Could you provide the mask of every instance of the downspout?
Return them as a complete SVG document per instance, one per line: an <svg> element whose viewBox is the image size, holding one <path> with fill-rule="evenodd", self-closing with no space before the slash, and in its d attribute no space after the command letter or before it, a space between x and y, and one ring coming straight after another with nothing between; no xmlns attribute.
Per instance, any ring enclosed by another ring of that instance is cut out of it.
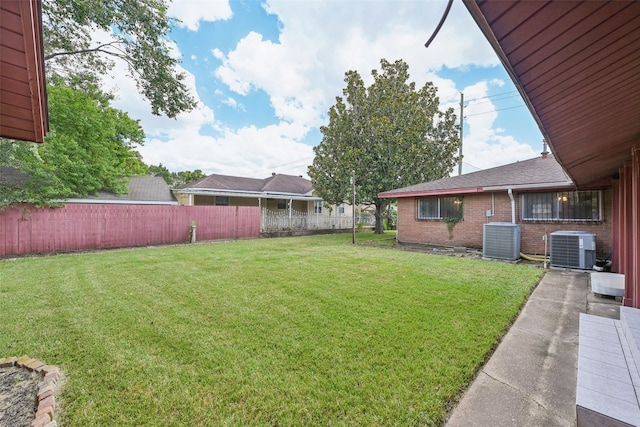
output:
<svg viewBox="0 0 640 427"><path fill-rule="evenodd" d="M516 223L515 206L515 200L513 195L512 188L508 188L508 194L511 201L511 209L512 223L514 224Z"/></svg>

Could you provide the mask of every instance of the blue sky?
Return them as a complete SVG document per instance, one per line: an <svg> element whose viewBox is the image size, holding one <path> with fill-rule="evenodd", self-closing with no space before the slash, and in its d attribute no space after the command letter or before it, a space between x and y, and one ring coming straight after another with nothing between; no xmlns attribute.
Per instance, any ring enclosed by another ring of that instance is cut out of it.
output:
<svg viewBox="0 0 640 427"><path fill-rule="evenodd" d="M215 0L173 0L168 13L181 21L171 33L173 54L182 59L181 65L193 94L199 102L199 108L174 119L152 116L147 102L138 95L122 64L117 65L106 85L116 91L118 97L115 105L141 121L148 139L140 151L147 164L162 164L174 171L200 169L204 172L264 178L274 172L304 176L313 159L313 147L321 141L320 126L327 123L326 113L344 87L344 73L349 70L357 70L368 85L371 81L371 70L379 67L381 57L391 61L402 59L408 63L411 78L419 86L430 80L437 86L442 108L453 107L459 114L460 92L465 95L464 172L482 169L538 156L542 147L541 134L510 79L460 0L456 0L447 20L428 50L423 46L437 24L446 5L446 0L417 1L389 0L328 1L314 0L221 1Z"/></svg>

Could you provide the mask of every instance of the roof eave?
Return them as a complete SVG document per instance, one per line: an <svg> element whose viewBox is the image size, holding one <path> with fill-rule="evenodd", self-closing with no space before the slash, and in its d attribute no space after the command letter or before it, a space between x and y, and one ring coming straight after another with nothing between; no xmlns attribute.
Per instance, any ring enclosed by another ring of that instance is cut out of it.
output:
<svg viewBox="0 0 640 427"><path fill-rule="evenodd" d="M549 145L549 147L555 158L560 159L554 147L553 142L545 128L541 119L530 98L524 89L523 85L508 59L497 38L486 19L482 11L475 0L462 0L474 20L496 53L499 59L521 96L537 125L542 135ZM567 176L573 178L561 161L558 162Z"/></svg>
<svg viewBox="0 0 640 427"><path fill-rule="evenodd" d="M128 200L106 199L93 199L84 198L80 199L54 200L54 202L59 203L86 204L120 204L143 205L178 205L178 201L160 201L138 200Z"/></svg>
<svg viewBox="0 0 640 427"><path fill-rule="evenodd" d="M377 198L404 198L417 197L432 196L449 195L472 194L483 192L482 187L474 187L472 188L453 189L433 190L412 191L402 192L392 192L394 191L379 193Z"/></svg>
<svg viewBox="0 0 640 427"><path fill-rule="evenodd" d="M546 189L553 190L551 189L570 188L575 188L574 182L570 181L563 181L559 182L553 182L545 183L529 184L511 185L507 185L491 186L483 187L483 191L487 192L496 191L520 190L533 190Z"/></svg>
<svg viewBox="0 0 640 427"><path fill-rule="evenodd" d="M316 201L322 201L323 199L319 197L305 194L285 193L255 192L235 190L198 189L190 188L188 189L173 189L174 193L207 196L239 197L244 198L261 198L301 200Z"/></svg>
<svg viewBox="0 0 640 427"><path fill-rule="evenodd" d="M505 53L499 43L494 33L481 10L478 6L476 0L463 0L463 2L480 29L485 36L496 53L506 71L512 80L516 88L522 97L529 110L533 116L543 136L550 142L547 134L541 120L536 111L529 97L523 88L523 86L515 71L512 67Z"/></svg>
<svg viewBox="0 0 640 427"><path fill-rule="evenodd" d="M575 188L573 181L561 181L559 182L540 183L507 185L502 185L454 189L429 190L423 191L414 191L397 193L393 192L386 192L377 194L379 198L400 198L421 197L436 196L455 195L474 194L488 192L515 190L521 191L547 189L551 190L556 189L566 189Z"/></svg>

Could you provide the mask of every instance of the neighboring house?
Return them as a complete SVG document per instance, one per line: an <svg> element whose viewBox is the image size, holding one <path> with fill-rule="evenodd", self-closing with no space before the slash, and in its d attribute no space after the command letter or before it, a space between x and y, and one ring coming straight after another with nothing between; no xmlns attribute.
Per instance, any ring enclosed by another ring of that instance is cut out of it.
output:
<svg viewBox="0 0 640 427"><path fill-rule="evenodd" d="M173 189L175 195L180 205L253 206L258 206L272 210L292 210L304 212L314 212L314 206L321 205L322 199L313 195L313 189L310 181L301 177L274 173L269 178L261 179L213 174L194 182L185 184Z"/></svg>
<svg viewBox="0 0 640 427"><path fill-rule="evenodd" d="M97 194L63 200L56 200L57 203L84 204L119 204L142 205L179 205L176 199L173 195L170 187L161 177L149 176L134 176L128 178L126 185L128 189L128 194L118 194L102 191L97 192ZM17 189L24 189L29 178L29 175L11 166L0 166L0 184Z"/></svg>
<svg viewBox="0 0 640 427"><path fill-rule="evenodd" d="M638 68L640 61L640 1L588 2L541 2L464 0L464 4L495 51L518 89L558 161L579 188L604 180L611 184L613 199L612 233L613 249L612 271L624 274L625 286L623 305L640 308L640 125L638 114L640 106Z"/></svg>
<svg viewBox="0 0 640 427"><path fill-rule="evenodd" d="M0 137L35 142L43 142L48 129L48 116L44 65L41 0L1 0L0 5Z"/></svg>
<svg viewBox="0 0 640 427"><path fill-rule="evenodd" d="M271 231L289 229L339 229L352 227L352 211L349 205L328 206L321 198L314 194L311 181L300 176L273 173L269 178L261 179L214 174L197 181L180 186L172 190L180 205L197 206L205 205L216 206L259 206L262 211L262 231Z"/></svg>
<svg viewBox="0 0 640 427"><path fill-rule="evenodd" d="M559 230L589 231L596 234L596 250L599 257L605 258L611 256L611 244L612 196L610 187L602 186L585 187L577 191L575 186L552 155L544 151L540 157L515 163L384 192L378 197L398 199L398 231L397 238L400 243L414 243L483 248L483 224L490 222L514 222L521 226L521 252L528 254L544 254L545 248L544 235ZM452 220L456 221L450 233L447 223Z"/></svg>
<svg viewBox="0 0 640 427"><path fill-rule="evenodd" d="M151 176L134 176L128 178L127 186L128 190L128 194L117 194L101 191L94 195L89 195L82 198L74 198L66 200L65 203L86 204L121 204L144 205L177 205L178 203L176 199L173 195L169 186L162 177Z"/></svg>

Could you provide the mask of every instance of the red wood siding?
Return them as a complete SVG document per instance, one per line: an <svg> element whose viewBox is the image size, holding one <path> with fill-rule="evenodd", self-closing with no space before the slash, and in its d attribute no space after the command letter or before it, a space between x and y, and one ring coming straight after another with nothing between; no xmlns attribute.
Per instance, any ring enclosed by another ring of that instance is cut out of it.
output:
<svg viewBox="0 0 640 427"><path fill-rule="evenodd" d="M614 202L616 206L614 227L616 232L616 251L614 259L613 270L625 275L625 292L623 300L624 305L640 309L640 147L632 149L631 161L626 162L619 170L619 180L615 181Z"/></svg>
<svg viewBox="0 0 640 427"><path fill-rule="evenodd" d="M403 243L435 244L439 245L467 247L481 249L483 242L483 224L490 222L511 222L511 204L508 194L495 192L492 205L492 193L486 193L474 195L465 195L463 199L463 221L456 224L453 230L453 239L449 235L446 223L440 220L417 220L416 198L404 198L398 199L398 240ZM612 252L612 190L603 190L603 221L595 223L551 221L547 222L521 221L522 199L521 194L514 194L516 213L516 221L521 227L521 251L526 254L544 254L544 242L541 237L546 233L562 230L576 230L592 232L596 234L596 251L599 258L609 257ZM493 205L494 214L491 218L486 218L486 211L491 210Z"/></svg>
<svg viewBox="0 0 640 427"><path fill-rule="evenodd" d="M1 0L0 5L0 136L8 138L30 141L43 142L48 126L44 69L44 62L42 45L41 5L40 0Z"/></svg>
<svg viewBox="0 0 640 427"><path fill-rule="evenodd" d="M69 204L62 208L56 209L43 208L38 210L31 206L25 206L21 209L10 208L0 213L0 256L139 246L188 242L190 224L195 220L197 240L235 239L240 238L257 238L260 234L260 211L258 207L194 206L122 205Z"/></svg>

